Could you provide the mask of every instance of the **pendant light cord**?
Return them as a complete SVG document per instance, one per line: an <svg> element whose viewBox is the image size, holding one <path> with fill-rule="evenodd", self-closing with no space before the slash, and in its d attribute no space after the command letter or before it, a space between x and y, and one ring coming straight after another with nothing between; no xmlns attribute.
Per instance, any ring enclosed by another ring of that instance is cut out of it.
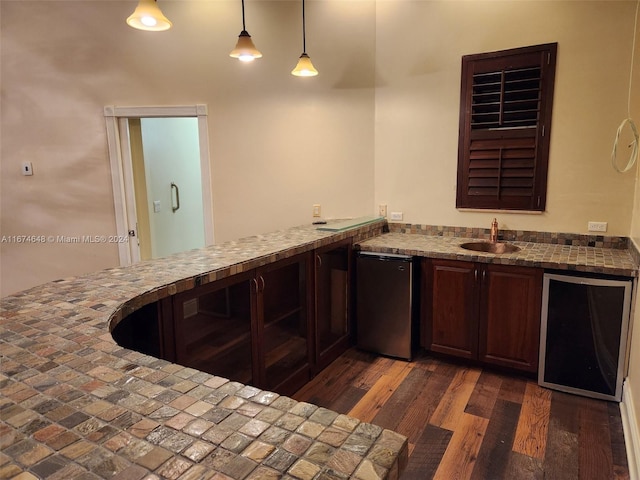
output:
<svg viewBox="0 0 640 480"><path fill-rule="evenodd" d="M305 0L302 0L302 10L303 30L303 54L306 54L306 32L305 23L306 25L305 16Z"/></svg>
<svg viewBox="0 0 640 480"><path fill-rule="evenodd" d="M627 117L620 125L617 130L612 152L611 156L613 168L620 173L624 173L630 170L635 163L638 157L638 151L640 140L639 132L631 116L631 94L636 40L638 17L638 13L640 5L640 0L637 0L634 23L634 29L631 56L631 62L629 80L628 100L627 109ZM634 139L629 146L631 150L630 156L626 166L620 170L616 162L617 149L619 138L624 128L628 123L631 129Z"/></svg>
<svg viewBox="0 0 640 480"><path fill-rule="evenodd" d="M241 1L242 9L242 18L243 28L243 32L246 31L245 20L245 15L244 0Z"/></svg>

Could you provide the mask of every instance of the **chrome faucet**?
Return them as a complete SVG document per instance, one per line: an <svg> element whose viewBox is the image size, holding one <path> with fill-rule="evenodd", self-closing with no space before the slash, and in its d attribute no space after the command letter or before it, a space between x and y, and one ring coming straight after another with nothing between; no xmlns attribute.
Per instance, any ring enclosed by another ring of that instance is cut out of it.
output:
<svg viewBox="0 0 640 480"><path fill-rule="evenodd" d="M494 243L497 242L498 238L498 223L496 218L494 218L491 225L490 234L490 242Z"/></svg>

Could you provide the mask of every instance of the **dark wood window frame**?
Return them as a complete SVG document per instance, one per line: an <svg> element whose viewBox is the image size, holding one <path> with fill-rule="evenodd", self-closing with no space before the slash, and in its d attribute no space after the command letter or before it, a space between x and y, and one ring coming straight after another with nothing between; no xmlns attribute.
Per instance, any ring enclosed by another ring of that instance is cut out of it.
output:
<svg viewBox="0 0 640 480"><path fill-rule="evenodd" d="M463 56L462 65L457 190L456 208L544 211L546 206L547 174L557 47L557 42L541 45Z"/></svg>

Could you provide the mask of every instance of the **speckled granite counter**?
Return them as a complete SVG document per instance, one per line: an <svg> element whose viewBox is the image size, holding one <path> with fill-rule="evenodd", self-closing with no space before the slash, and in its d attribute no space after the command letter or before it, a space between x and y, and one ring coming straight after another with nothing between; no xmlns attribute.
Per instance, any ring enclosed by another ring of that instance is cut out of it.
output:
<svg viewBox="0 0 640 480"><path fill-rule="evenodd" d="M586 246L514 241L510 242L521 248L518 252L498 255L489 253L477 252L461 249L460 244L471 241L477 241L478 237L472 238L453 236L441 236L393 232L381 235L359 243L359 248L364 251L401 254L446 259L538 267L548 269L568 270L634 277L638 275L638 266L629 249L594 247Z"/></svg>
<svg viewBox="0 0 640 480"><path fill-rule="evenodd" d="M124 480L181 479L245 480L272 479L327 480L338 479L397 479L407 460L407 440L403 436L344 415L164 361L117 346L109 332L109 326L141 306L186 289L303 252L349 237L359 241L381 233L383 222L378 222L337 233L319 231L309 226L253 237L126 268L118 268L50 283L1 299L0 329L0 478L67 480L109 478Z"/></svg>

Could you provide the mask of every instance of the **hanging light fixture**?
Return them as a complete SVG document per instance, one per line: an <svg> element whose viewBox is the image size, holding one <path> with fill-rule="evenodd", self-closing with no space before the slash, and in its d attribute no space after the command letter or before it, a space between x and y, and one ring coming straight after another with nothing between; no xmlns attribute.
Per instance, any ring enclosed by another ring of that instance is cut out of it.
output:
<svg viewBox="0 0 640 480"><path fill-rule="evenodd" d="M149 31L161 31L171 29L172 24L164 15L156 3L156 0L139 0L139 2L133 13L127 18L126 23L130 26L137 29Z"/></svg>
<svg viewBox="0 0 640 480"><path fill-rule="evenodd" d="M318 75L318 71L314 67L309 57L306 52L306 42L305 19L305 0L302 0L302 8L303 30L303 52L299 58L298 62L291 74L295 76L313 76Z"/></svg>
<svg viewBox="0 0 640 480"><path fill-rule="evenodd" d="M245 23L245 19L244 0L242 0L242 17L243 27L235 47L229 54L231 58L237 58L241 61L246 62L250 62L257 58L261 58L262 56L261 52L256 48L249 34L246 30Z"/></svg>

